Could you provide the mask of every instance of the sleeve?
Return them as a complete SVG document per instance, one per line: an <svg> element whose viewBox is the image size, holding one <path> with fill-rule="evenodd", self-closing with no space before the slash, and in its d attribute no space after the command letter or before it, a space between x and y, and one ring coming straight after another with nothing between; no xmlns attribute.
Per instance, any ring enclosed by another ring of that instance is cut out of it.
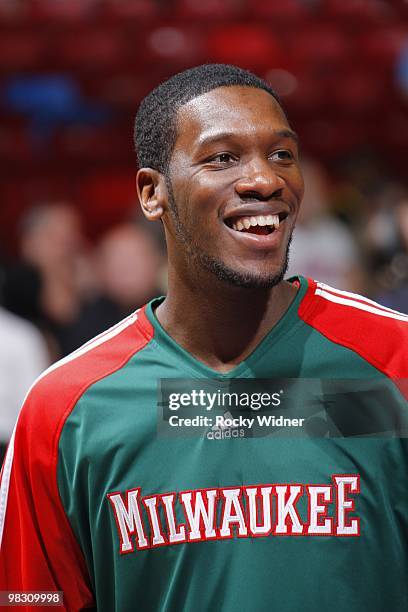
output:
<svg viewBox="0 0 408 612"><path fill-rule="evenodd" d="M29 394L22 409L7 452L1 474L0 503L0 591L62 591L64 600L63 610L74 611L96 608L85 560L65 512L59 493L57 478L58 444L60 434L71 408L62 402L54 400L59 394L50 392L49 383L40 381ZM19 609L32 609L27 606Z"/></svg>

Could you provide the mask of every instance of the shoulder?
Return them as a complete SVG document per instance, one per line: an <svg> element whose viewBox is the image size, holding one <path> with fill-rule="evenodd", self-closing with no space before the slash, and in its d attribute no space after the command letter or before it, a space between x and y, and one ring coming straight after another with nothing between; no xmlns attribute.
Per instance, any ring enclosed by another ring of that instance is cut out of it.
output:
<svg viewBox="0 0 408 612"><path fill-rule="evenodd" d="M141 309L106 331L88 342L80 348L47 369L35 382L29 391L19 418L19 425L29 430L37 427L41 422L43 431L47 430L49 435L53 435L60 430L69 414L85 391L95 383L122 368L136 353L140 351L148 344L152 337L152 332L146 324L141 325L138 319L142 316Z"/></svg>
<svg viewBox="0 0 408 612"><path fill-rule="evenodd" d="M388 376L398 378L408 378L408 315L388 308L360 295L333 288L323 283L308 279L308 289L299 309L299 316L308 324L333 342L355 351L361 356Z"/></svg>

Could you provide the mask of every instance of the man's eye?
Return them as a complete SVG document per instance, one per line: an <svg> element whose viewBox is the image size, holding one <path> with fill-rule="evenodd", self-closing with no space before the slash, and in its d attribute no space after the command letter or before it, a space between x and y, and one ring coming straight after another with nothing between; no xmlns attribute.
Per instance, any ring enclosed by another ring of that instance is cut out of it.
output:
<svg viewBox="0 0 408 612"><path fill-rule="evenodd" d="M213 157L212 157L210 161L212 161L222 163L228 163L232 161L234 161L234 157L231 154L227 153L221 153L217 155Z"/></svg>
<svg viewBox="0 0 408 612"><path fill-rule="evenodd" d="M279 151L275 151L271 156L272 161L292 161L294 158L294 156L290 150L277 150Z"/></svg>

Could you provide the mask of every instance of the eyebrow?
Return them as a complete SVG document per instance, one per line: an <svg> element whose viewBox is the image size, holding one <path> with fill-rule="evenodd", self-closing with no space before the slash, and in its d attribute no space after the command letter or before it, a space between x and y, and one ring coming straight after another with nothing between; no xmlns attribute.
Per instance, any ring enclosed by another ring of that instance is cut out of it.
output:
<svg viewBox="0 0 408 612"><path fill-rule="evenodd" d="M198 144L200 146L211 144L222 140L233 139L238 135L233 132L229 132L225 131L206 136L205 132L201 135L199 139ZM292 140L297 144L299 143L299 138L296 132L290 129L285 128L281 130L272 130L271 134L275 137L281 139L288 138Z"/></svg>

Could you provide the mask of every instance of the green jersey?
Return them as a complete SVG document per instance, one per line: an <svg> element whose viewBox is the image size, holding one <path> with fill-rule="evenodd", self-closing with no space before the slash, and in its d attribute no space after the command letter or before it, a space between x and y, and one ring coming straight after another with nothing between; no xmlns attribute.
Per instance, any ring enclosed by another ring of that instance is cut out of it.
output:
<svg viewBox="0 0 408 612"><path fill-rule="evenodd" d="M300 277L297 296L284 315L248 358L225 375L208 368L177 344L160 325L154 314L157 299L52 367L34 385L25 401L3 466L0 499L0 590L27 591L63 591L65 610L97 609L102 612L166 611L281 612L328 610L353 612L408 611L408 444L394 420L404 421L404 413L392 418L395 427L355 428L356 421L372 422L366 403L353 402L353 413L348 415L348 434L337 421L337 436L315 430L322 412L309 402L308 381L346 381L376 389L383 382L393 401L406 407L408 317L363 298ZM238 382L248 410L240 411L228 405L216 412L215 405ZM288 413L279 413L286 391L285 384L303 381L306 387ZM253 393L262 381L270 381L271 392ZM391 407L380 399L378 411L388 419ZM343 403L332 420L342 415Z"/></svg>

